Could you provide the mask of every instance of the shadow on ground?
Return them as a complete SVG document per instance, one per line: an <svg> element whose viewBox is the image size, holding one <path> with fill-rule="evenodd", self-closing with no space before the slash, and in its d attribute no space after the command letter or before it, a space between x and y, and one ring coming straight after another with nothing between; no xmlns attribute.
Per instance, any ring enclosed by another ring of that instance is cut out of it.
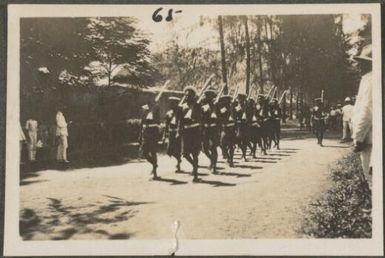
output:
<svg viewBox="0 0 385 258"><path fill-rule="evenodd" d="M93 238L108 239L128 239L134 234L127 232L111 233L103 229L107 225L117 226L118 223L128 220L136 215L137 211L133 209L133 206L148 204L150 202L131 202L117 197L105 195L107 199L101 204L90 204L81 207L67 206L63 204L61 200L53 198L47 198L49 202L46 208L47 212L43 214L38 214L35 210L26 208L21 210L20 215L20 234L23 240L64 240L72 238L75 236L88 235Z"/></svg>
<svg viewBox="0 0 385 258"><path fill-rule="evenodd" d="M236 184L232 183L226 183L226 182L210 180L201 179L196 183L204 184L208 184L213 186L214 187L220 187L227 186L225 187L232 186L236 186Z"/></svg>

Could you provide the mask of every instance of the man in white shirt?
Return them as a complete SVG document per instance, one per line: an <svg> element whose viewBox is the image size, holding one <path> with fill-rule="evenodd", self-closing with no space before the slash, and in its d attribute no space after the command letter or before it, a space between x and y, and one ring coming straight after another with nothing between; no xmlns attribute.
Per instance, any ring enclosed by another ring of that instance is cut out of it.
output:
<svg viewBox="0 0 385 258"><path fill-rule="evenodd" d="M26 124L25 129L27 130L28 140L28 155L29 161L33 162L36 161L36 154L37 142L38 126L38 122L35 120L31 118L26 121Z"/></svg>
<svg viewBox="0 0 385 258"><path fill-rule="evenodd" d="M352 120L351 122L352 117L353 107L351 99L348 97L346 98L345 99L345 104L342 108L342 114L343 130L343 134L341 142L347 142L351 140L352 128Z"/></svg>
<svg viewBox="0 0 385 258"><path fill-rule="evenodd" d="M65 162L68 163L67 157L68 139L67 140L68 134L67 123L65 118L62 112L58 110L56 117L56 125L57 123L56 131L56 135L58 139L57 160L57 161L61 162Z"/></svg>
<svg viewBox="0 0 385 258"><path fill-rule="evenodd" d="M372 63L372 48L370 44L364 47L359 56L353 58L358 61L362 76L356 101L353 112L353 137L355 146L354 151L360 153L363 171L370 189L372 184L371 165L372 139Z"/></svg>

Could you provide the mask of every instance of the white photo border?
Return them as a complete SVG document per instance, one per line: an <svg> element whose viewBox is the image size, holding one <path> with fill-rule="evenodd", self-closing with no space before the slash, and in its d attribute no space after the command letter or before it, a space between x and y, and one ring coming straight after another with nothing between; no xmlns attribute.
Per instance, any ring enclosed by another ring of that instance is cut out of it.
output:
<svg viewBox="0 0 385 258"><path fill-rule="evenodd" d="M382 99L381 34L381 6L378 2L369 4L276 4L272 5L258 4L228 5L172 5L168 4L146 5L38 5L28 4L16 5L8 4L8 39L6 133L6 162L5 195L4 248L4 255L13 256L96 255L167 255L174 244L173 236L170 232L170 239L160 240L86 240L38 241L23 241L19 234L19 209L20 205L19 180L19 127L20 37L20 17L79 17L102 16L128 16L135 13L151 19L152 13L159 7L177 8L183 10L183 15L195 14L206 15L262 15L327 14L348 13L371 14L372 20L373 72L373 83L377 86L373 88L373 153L374 157L373 174L373 182L372 239L248 239L226 240L180 240L177 255L361 255L383 255L383 222L382 155Z"/></svg>

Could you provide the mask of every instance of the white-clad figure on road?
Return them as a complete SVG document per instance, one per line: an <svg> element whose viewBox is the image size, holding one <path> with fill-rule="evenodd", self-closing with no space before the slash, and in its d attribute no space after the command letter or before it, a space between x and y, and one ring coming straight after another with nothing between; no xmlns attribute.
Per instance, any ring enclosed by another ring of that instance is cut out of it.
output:
<svg viewBox="0 0 385 258"><path fill-rule="evenodd" d="M26 121L25 129L27 130L28 140L28 157L29 161L36 161L36 154L37 142L38 126L38 122L35 120L31 118Z"/></svg>
<svg viewBox="0 0 385 258"><path fill-rule="evenodd" d="M345 97L345 104L342 108L342 114L343 130L343 134L341 142L346 142L351 140L352 130L352 118L353 108L354 108L352 104L351 98L347 97L346 99Z"/></svg>
<svg viewBox="0 0 385 258"><path fill-rule="evenodd" d="M353 112L353 137L355 145L354 152L360 152L363 171L369 186L371 188L372 183L371 166L372 138L372 62L372 49L370 44L364 47L359 56L353 58L358 61L362 76L356 101Z"/></svg>
<svg viewBox="0 0 385 258"><path fill-rule="evenodd" d="M68 134L67 123L65 118L62 112L58 110L56 117L56 124L57 126L56 131L56 135L58 139L57 160L57 161L61 162L65 162L68 163L67 157L68 139L67 140Z"/></svg>

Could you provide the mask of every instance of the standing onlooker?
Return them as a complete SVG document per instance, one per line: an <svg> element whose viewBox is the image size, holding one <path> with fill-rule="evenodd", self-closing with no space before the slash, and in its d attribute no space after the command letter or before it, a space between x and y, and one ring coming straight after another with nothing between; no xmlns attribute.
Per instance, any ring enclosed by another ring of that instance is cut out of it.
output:
<svg viewBox="0 0 385 258"><path fill-rule="evenodd" d="M343 126L342 125L342 106L339 102L336 106L337 120L337 128L338 130L342 130Z"/></svg>
<svg viewBox="0 0 385 258"><path fill-rule="evenodd" d="M327 115L324 111L323 104L321 98L317 98L316 100L315 98L315 105L312 109L312 115L311 120L313 131L317 138L317 144L319 144L322 148L323 146L323 141L324 133L326 129L325 121L326 121L328 116Z"/></svg>
<svg viewBox="0 0 385 258"><path fill-rule="evenodd" d="M353 106L350 98L346 96L345 100L345 104L342 108L342 113L343 129L343 133L341 141L341 143L350 141L351 140L352 128L352 118Z"/></svg>
<svg viewBox="0 0 385 258"><path fill-rule="evenodd" d="M20 152L19 150L20 154L20 163L23 164L22 154L23 152L23 144L26 140L26 138L20 123L19 124L19 140Z"/></svg>
<svg viewBox="0 0 385 258"><path fill-rule="evenodd" d="M329 123L330 129L335 130L337 129L337 111L335 107L336 106L331 106L330 112Z"/></svg>
<svg viewBox="0 0 385 258"><path fill-rule="evenodd" d="M56 131L56 135L58 139L57 160L57 161L64 162L68 163L67 157L68 139L67 140L68 134L67 123L65 118L62 112L60 110L57 112L56 119L56 124L57 126Z"/></svg>
<svg viewBox="0 0 385 258"><path fill-rule="evenodd" d="M28 135L28 159L33 162L36 161L36 154L37 142L38 126L38 122L32 118L31 118L26 121L25 129L26 128Z"/></svg>
<svg viewBox="0 0 385 258"><path fill-rule="evenodd" d="M358 62L361 73L362 76L356 101L354 108L353 125L353 137L355 146L354 151L356 152L360 152L363 170L370 189L372 184L371 176L371 164L372 138L372 63L372 48L370 44L364 47L359 56L354 57Z"/></svg>

